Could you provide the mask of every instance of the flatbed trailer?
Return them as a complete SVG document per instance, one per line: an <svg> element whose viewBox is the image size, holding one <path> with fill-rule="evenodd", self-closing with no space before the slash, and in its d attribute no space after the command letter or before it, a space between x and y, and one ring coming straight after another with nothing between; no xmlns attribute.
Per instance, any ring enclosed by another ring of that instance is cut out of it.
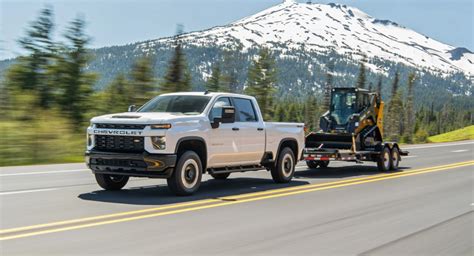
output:
<svg viewBox="0 0 474 256"><path fill-rule="evenodd" d="M315 143L314 138L327 137L329 134L317 133L311 133L306 138L306 146L303 152L303 157L309 168L323 167L327 167L330 161L343 161L359 163L370 162L376 162L379 169L381 171L397 170L402 156L406 156L410 153L401 149L398 143L394 142L387 142L381 143L371 148L365 148L362 150L356 150L358 146L354 139L352 144L349 149L333 142L325 144L324 142L320 141Z"/></svg>

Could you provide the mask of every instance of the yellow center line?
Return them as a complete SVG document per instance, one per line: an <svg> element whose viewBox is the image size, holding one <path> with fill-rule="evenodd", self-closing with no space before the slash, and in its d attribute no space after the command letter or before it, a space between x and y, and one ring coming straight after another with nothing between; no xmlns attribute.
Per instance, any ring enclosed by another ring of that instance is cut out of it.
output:
<svg viewBox="0 0 474 256"><path fill-rule="evenodd" d="M92 220L96 220L113 217L119 217L133 214L146 213L153 211L190 206L192 207L162 212L145 214L136 216L114 219L65 227L42 230L7 236L0 237L0 241L58 232L78 229L103 225L130 221L173 214L217 207L248 202L293 195L353 185L361 184L402 177L450 169L466 166L474 165L474 161L467 161L454 164L440 166L421 169L398 173L380 175L362 178L351 179L342 181L308 185L274 190L274 192L269 191L252 193L239 197L226 197L225 199L231 198L237 201L223 201L216 199L201 200L189 203L185 203L162 207L153 208L135 211L112 214L66 221L43 224L24 227L1 230L0 234L10 233L22 231L68 224L72 224ZM212 203L214 204L200 205L205 203Z"/></svg>

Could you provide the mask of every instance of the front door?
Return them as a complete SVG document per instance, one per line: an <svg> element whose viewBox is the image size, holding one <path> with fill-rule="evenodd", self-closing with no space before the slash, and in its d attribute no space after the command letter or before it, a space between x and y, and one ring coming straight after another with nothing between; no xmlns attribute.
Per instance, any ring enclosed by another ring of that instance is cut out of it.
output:
<svg viewBox="0 0 474 256"><path fill-rule="evenodd" d="M208 160L208 167L219 167L239 165L238 160L236 157L238 153L237 140L239 136L240 131L235 128L235 123L221 123L218 128L210 129L209 137ZM212 108L209 114L209 120L212 122L213 119L220 116L222 112L222 107L227 106L232 106L231 100L227 97L222 97L217 99Z"/></svg>

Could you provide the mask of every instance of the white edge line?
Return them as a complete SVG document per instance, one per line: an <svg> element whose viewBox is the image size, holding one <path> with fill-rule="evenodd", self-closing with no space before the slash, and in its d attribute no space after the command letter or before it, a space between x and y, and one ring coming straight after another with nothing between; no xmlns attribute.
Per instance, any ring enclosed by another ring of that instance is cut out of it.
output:
<svg viewBox="0 0 474 256"><path fill-rule="evenodd" d="M16 191L4 192L0 192L0 196L7 195L19 194L26 193L40 192L47 191L57 190L60 188L49 188L45 189L40 189L28 190Z"/></svg>
<svg viewBox="0 0 474 256"><path fill-rule="evenodd" d="M0 174L0 177L11 176L31 175L48 174L64 173L73 172L80 172L90 170L88 169L78 169L74 170L67 170L49 171L40 171L36 172L18 173Z"/></svg>
<svg viewBox="0 0 474 256"><path fill-rule="evenodd" d="M445 144L438 144L422 146L406 147L401 146L403 150L404 149L420 149L427 148L444 147L452 146L465 145L474 144L474 141L470 141L472 142L457 143Z"/></svg>

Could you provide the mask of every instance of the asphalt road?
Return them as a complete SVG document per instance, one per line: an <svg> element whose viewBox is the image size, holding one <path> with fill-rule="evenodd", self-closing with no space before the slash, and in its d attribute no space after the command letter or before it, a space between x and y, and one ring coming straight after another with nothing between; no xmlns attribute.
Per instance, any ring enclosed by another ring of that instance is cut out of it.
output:
<svg viewBox="0 0 474 256"><path fill-rule="evenodd" d="M116 192L102 191L96 184L91 173L81 164L46 165L0 168L0 255L7 255L260 255L474 255L473 140L455 143L409 146L410 156L402 160L400 172L379 174L374 164L363 165L331 162L327 169L308 170L303 163L298 166L295 179L289 185L274 184L266 171L232 174L230 180L220 181L213 180L207 175L197 195L190 197L176 197L168 191L165 180L143 179L132 179L124 190Z"/></svg>

